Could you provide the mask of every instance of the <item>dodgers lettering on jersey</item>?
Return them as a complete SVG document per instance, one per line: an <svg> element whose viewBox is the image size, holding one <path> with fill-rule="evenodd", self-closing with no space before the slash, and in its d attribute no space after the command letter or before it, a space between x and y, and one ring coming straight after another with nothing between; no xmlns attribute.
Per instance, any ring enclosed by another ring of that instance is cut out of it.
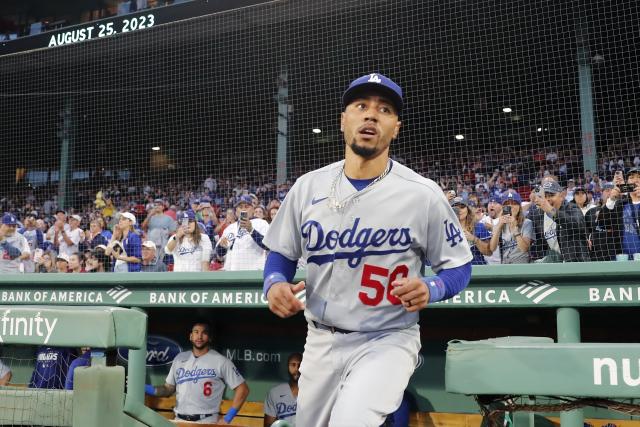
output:
<svg viewBox="0 0 640 427"><path fill-rule="evenodd" d="M306 174L298 179L288 194L264 239L266 246L292 260L302 257L307 261L307 297L305 315L307 319L350 330L372 331L413 326L418 320L418 313L408 313L402 306L400 300L392 295L390 283L399 278L423 276L426 262L437 272L444 268L454 268L471 261L472 256L457 217L437 184L394 162L388 175L378 182L358 192L343 174L343 161ZM341 209L332 209L331 186L338 175L335 200L345 206Z"/></svg>
<svg viewBox="0 0 640 427"><path fill-rule="evenodd" d="M325 248L332 250L341 248L349 251L336 251L332 254L324 255L313 255L308 257L307 263L323 264L328 262L332 262L336 259L347 259L349 266L356 268L365 256L383 255L400 252L405 252L410 249L411 243L410 228L374 229L370 227L359 228L361 218L355 218L353 225L340 232L336 230L328 230L326 234L321 224L313 219L304 223L301 228L301 235L306 242L305 249L309 252L316 252ZM373 248L380 248L386 244L394 249L377 250Z"/></svg>
<svg viewBox="0 0 640 427"><path fill-rule="evenodd" d="M264 407L264 413L279 420L285 420L295 427L295 421L297 409L297 400L293 395L290 387L288 383L281 383L270 390L265 400Z"/></svg>

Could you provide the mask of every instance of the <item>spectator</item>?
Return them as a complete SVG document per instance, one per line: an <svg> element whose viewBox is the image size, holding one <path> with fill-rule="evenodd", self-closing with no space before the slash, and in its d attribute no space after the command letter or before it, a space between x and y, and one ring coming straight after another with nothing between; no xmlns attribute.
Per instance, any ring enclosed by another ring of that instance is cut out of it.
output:
<svg viewBox="0 0 640 427"><path fill-rule="evenodd" d="M55 235L58 230L60 226L64 227L67 232L70 227L67 222L66 211L61 209L57 209L55 213L55 219L54 224L49 227L46 234L46 240L52 242L56 247L56 242L57 240Z"/></svg>
<svg viewBox="0 0 640 427"><path fill-rule="evenodd" d="M105 254L106 246L101 245L92 250L91 255L87 258L86 265L86 271L91 273L112 272L111 263L111 258Z"/></svg>
<svg viewBox="0 0 640 427"><path fill-rule="evenodd" d="M209 175L205 180L203 184L204 188L210 193L212 194L216 192L217 188L217 183L216 179L214 179L212 175Z"/></svg>
<svg viewBox="0 0 640 427"><path fill-rule="evenodd" d="M491 196L487 205L487 215L483 219L483 226L492 233L494 227L498 224L499 217L502 211L501 198L498 196ZM499 248L497 248L489 255L484 256L487 264L491 265L500 264L501 262Z"/></svg>
<svg viewBox="0 0 640 427"><path fill-rule="evenodd" d="M9 385L10 382L12 377L12 372L10 368L8 367L0 360L0 386L5 386Z"/></svg>
<svg viewBox="0 0 640 427"><path fill-rule="evenodd" d="M292 425L295 425L295 417L297 408L298 382L300 375L299 369L302 359L302 353L293 353L289 355L287 362L288 372L288 382L280 384L270 389L267 395L264 405L264 426L269 427L277 420L285 420Z"/></svg>
<svg viewBox="0 0 640 427"><path fill-rule="evenodd" d="M50 251L45 251L40 258L36 259L36 273L52 273L56 272L55 263L55 255Z"/></svg>
<svg viewBox="0 0 640 427"><path fill-rule="evenodd" d="M78 215L70 215L67 228L61 220L57 220L54 226L55 228L53 244L58 249L58 253L63 253L70 256L72 254L78 252L80 242L84 240L84 233L79 227L82 218Z"/></svg>
<svg viewBox="0 0 640 427"><path fill-rule="evenodd" d="M584 215L575 204L566 202L563 189L556 181L548 180L542 186L544 197L536 193L532 193L532 201L538 208L530 218L533 223L536 234L543 233L547 246L547 252L540 262L582 262L590 260L587 243Z"/></svg>
<svg viewBox="0 0 640 427"><path fill-rule="evenodd" d="M136 223L136 218L131 212L122 212L120 216L118 223L115 227L112 238L105 250L105 254L113 257L116 261L114 267L114 272L139 272L141 268L141 238L133 231L133 227ZM117 246L121 247L121 251L116 250Z"/></svg>
<svg viewBox="0 0 640 427"><path fill-rule="evenodd" d="M501 199L502 210L499 214L497 225L494 225L490 243L490 252L494 252L498 248L500 255L501 264L521 264L530 262L529 248L531 243L535 238L532 221L525 218L523 213L521 196L514 190L508 190L502 194Z"/></svg>
<svg viewBox="0 0 640 427"><path fill-rule="evenodd" d="M91 349L88 347L83 347L79 350L81 351L81 355L71 362L66 376L64 389L69 390L73 390L74 386L74 379L75 369L79 367L83 367L90 366L91 362Z"/></svg>
<svg viewBox="0 0 640 427"><path fill-rule="evenodd" d="M233 209L229 208L230 209L227 209L223 218L223 221L220 221L218 225L215 230L215 233L220 237L221 237L228 226L232 224L236 221L236 218L235 213Z"/></svg>
<svg viewBox="0 0 640 427"><path fill-rule="evenodd" d="M100 219L95 219L90 222L90 226L89 230L86 234L88 246L93 249L100 245L106 246L109 242L110 236L109 237L104 233L103 226L103 221Z"/></svg>
<svg viewBox="0 0 640 427"><path fill-rule="evenodd" d="M55 272L60 273L66 273L69 271L69 267L70 257L65 253L59 253L56 257L56 268Z"/></svg>
<svg viewBox="0 0 640 427"><path fill-rule="evenodd" d="M209 325L205 322L198 321L193 324L189 339L192 345L192 349L178 354L174 359L164 385L157 387L146 385L145 392L151 395L165 397L170 396L177 392L174 410L176 420L195 421L202 423L217 423L220 405L226 384L234 391L232 406L224 418L224 424L230 424L234 417L241 408L249 393L249 388L232 361L210 348L211 342Z"/></svg>
<svg viewBox="0 0 640 427"><path fill-rule="evenodd" d="M262 242L264 235L268 229L269 225L264 219L251 219L253 216L253 209L251 197L247 195L240 197L236 205L236 215L240 220L228 226L225 230L216 248L219 257L226 256L224 264L224 270L230 271L245 270L260 270L264 269L265 258L267 249Z"/></svg>
<svg viewBox="0 0 640 427"><path fill-rule="evenodd" d="M451 202L452 207L458 216L461 225L466 238L470 246L473 257L472 265L485 265L486 263L483 254L490 255L489 244L489 239L491 239L491 234L484 225L476 222L475 207L471 202L465 200L461 197L456 197Z"/></svg>
<svg viewBox="0 0 640 427"><path fill-rule="evenodd" d="M266 221L266 209L264 206L260 205L258 205L258 206L254 208L254 218L261 219Z"/></svg>
<svg viewBox="0 0 640 427"><path fill-rule="evenodd" d="M84 263L84 259L82 254L78 253L74 253L69 257L68 270L69 273L85 273Z"/></svg>
<svg viewBox="0 0 640 427"><path fill-rule="evenodd" d="M190 210L182 213L180 217L181 224L177 229L175 235L170 238L166 245L165 250L167 254L173 255L174 261L174 272L191 272L208 271L212 250L212 245L210 239L206 234L202 233L196 221L195 213Z"/></svg>
<svg viewBox="0 0 640 427"><path fill-rule="evenodd" d="M158 255L159 259L164 256L164 248L168 241L170 235L176 231L176 221L170 216L165 214L164 207L164 200L159 198L154 200L154 204L152 209L149 212L146 219L142 222L142 229L146 232L147 240L153 241L157 248L160 248Z"/></svg>
<svg viewBox="0 0 640 427"><path fill-rule="evenodd" d="M25 273L31 273L35 272L36 265L35 261L35 257L41 255L44 241L44 235L42 231L37 228L36 216L32 214L28 214L24 220L24 226L17 231L24 236L28 243L30 250L30 257L24 260L23 263Z"/></svg>
<svg viewBox="0 0 640 427"><path fill-rule="evenodd" d="M30 258L31 254L28 242L22 234L16 232L18 224L17 218L12 213L5 213L2 218L2 224L0 224L0 272L7 273L20 273L22 268L22 261Z"/></svg>
<svg viewBox="0 0 640 427"><path fill-rule="evenodd" d="M591 259L597 261L612 261L616 259L616 255L622 253L622 242L624 229L623 224L623 203L620 197L620 190L611 183L603 184L600 205L589 210L585 216L591 254Z"/></svg>
<svg viewBox="0 0 640 427"><path fill-rule="evenodd" d="M141 272L167 272L167 267L163 261L157 256L157 249L155 244L153 241L147 240L142 243L142 259Z"/></svg>
<svg viewBox="0 0 640 427"><path fill-rule="evenodd" d="M582 187L575 187L573 194L573 202L581 211L585 215L591 209L596 206L588 203L588 198L587 191Z"/></svg>
<svg viewBox="0 0 640 427"><path fill-rule="evenodd" d="M631 257L635 257L635 254L640 254L640 168L631 168L628 173L627 178L627 184L635 187L635 191L630 191L623 207L623 221L624 225L623 244L623 253Z"/></svg>

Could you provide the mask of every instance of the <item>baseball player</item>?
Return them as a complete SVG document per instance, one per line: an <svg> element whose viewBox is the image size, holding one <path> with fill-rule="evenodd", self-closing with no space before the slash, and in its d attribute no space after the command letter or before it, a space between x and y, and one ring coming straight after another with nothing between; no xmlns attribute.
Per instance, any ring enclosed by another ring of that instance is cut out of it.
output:
<svg viewBox="0 0 640 427"><path fill-rule="evenodd" d="M288 363L287 361L289 380L287 383L282 383L272 388L268 394L264 404L264 427L272 426L276 420L287 420L291 426L295 426L295 420L297 407L298 383L300 375L299 369L302 359L302 353L292 353L288 358Z"/></svg>
<svg viewBox="0 0 640 427"><path fill-rule="evenodd" d="M345 144L345 159L304 175L291 188L263 241L271 250L265 266L264 289L271 311L284 319L304 309L308 330L300 379L296 423L302 426L380 426L387 415L399 408L403 393L414 370L421 345L418 325L419 311L429 304L452 297L466 287L470 278L472 256L458 220L438 185L389 158L389 145L398 135L403 101L401 88L386 76L375 73L355 79L343 93L341 123ZM307 282L292 283L297 259L302 256L307 262ZM428 263L437 275L424 277L424 268ZM295 296L304 290L306 294L306 305Z"/></svg>
<svg viewBox="0 0 640 427"><path fill-rule="evenodd" d="M232 362L214 350L210 349L210 326L204 322L197 322L193 324L189 339L192 344L192 350L179 353L174 359L164 385L157 387L146 385L145 392L150 395L166 397L176 393L175 419L203 423L229 424L241 408L249 393L249 388L244 379ZM218 414L224 391L225 385L233 389L234 393L232 406L222 420L218 420Z"/></svg>

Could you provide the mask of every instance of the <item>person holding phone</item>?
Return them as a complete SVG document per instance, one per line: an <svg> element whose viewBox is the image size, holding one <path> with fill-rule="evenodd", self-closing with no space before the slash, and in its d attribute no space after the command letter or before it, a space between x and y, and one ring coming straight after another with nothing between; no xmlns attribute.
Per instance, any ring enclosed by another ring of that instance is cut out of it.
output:
<svg viewBox="0 0 640 427"><path fill-rule="evenodd" d="M640 168L634 167L629 170L627 174L626 185L624 182L624 177L618 176L614 182L624 196L623 205L623 217L624 231L622 244L623 244L622 252L633 259L640 259Z"/></svg>
<svg viewBox="0 0 640 427"><path fill-rule="evenodd" d="M514 190L508 190L501 195L501 201L502 209L499 213L498 222L494 225L489 247L492 252L499 248L501 264L511 264L530 263L530 258L529 250L532 243L535 239L535 235L532 221L526 218L523 213L521 196Z"/></svg>
<svg viewBox="0 0 640 427"><path fill-rule="evenodd" d="M165 253L173 255L174 261L173 272L192 272L209 271L209 266L212 250L212 245L209 236L205 233L201 232L196 220L195 211L189 210L181 213L178 217L178 226L174 235L170 238L165 247Z"/></svg>
<svg viewBox="0 0 640 427"><path fill-rule="evenodd" d="M254 218L254 208L252 202L252 198L248 195L243 195L238 200L235 207L236 211L236 215L239 220L226 227L216 248L217 255L220 257L225 257L224 266L224 270L230 271L245 270L263 270L265 264L267 248L262 242L264 236L269 228L269 224L264 219Z"/></svg>

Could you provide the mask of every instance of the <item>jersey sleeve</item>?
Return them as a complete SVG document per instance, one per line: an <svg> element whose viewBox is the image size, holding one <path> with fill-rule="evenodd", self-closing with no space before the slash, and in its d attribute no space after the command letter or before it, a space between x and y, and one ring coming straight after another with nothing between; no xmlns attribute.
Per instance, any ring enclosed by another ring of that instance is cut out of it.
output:
<svg viewBox="0 0 640 427"><path fill-rule="evenodd" d="M245 380L231 360L224 358L222 369L222 373L225 384L232 389L234 389L244 382Z"/></svg>
<svg viewBox="0 0 640 427"><path fill-rule="evenodd" d="M533 223L530 219L525 219L522 225L521 232L524 237L528 238L532 242L536 240L535 237L535 233L533 227Z"/></svg>
<svg viewBox="0 0 640 427"><path fill-rule="evenodd" d="M272 388L267 395L267 396L264 403L264 413L272 417L276 417L277 415L276 404L273 397L274 393L274 388Z"/></svg>
<svg viewBox="0 0 640 427"><path fill-rule="evenodd" d="M205 234L201 234L201 242L203 250L202 251L202 257L201 261L209 261L211 258L212 248L212 244L210 238Z"/></svg>
<svg viewBox="0 0 640 427"><path fill-rule="evenodd" d="M175 376L175 371L177 356L173 361L169 372L166 377L165 382L167 384L173 385L175 386L176 385Z"/></svg>
<svg viewBox="0 0 640 427"><path fill-rule="evenodd" d="M492 233L489 231L485 225L479 222L475 225L474 229L474 233L477 238L482 241L488 240L492 237Z"/></svg>
<svg viewBox="0 0 640 427"><path fill-rule="evenodd" d="M461 225L458 218L451 207L442 191L434 190L427 204L428 207L424 214L427 217L426 226L425 254L433 270L437 273L443 269L448 269L458 267L470 262L473 258L468 244L463 233Z"/></svg>
<svg viewBox="0 0 640 427"><path fill-rule="evenodd" d="M253 222L252 220L252 225L258 232L264 236L268 231L269 227L269 223L266 221L262 219L258 219Z"/></svg>
<svg viewBox="0 0 640 427"><path fill-rule="evenodd" d="M299 179L292 187L285 198L277 214L270 225L263 241L264 244L272 251L276 251L291 260L298 260L302 254L302 240L300 237L300 221L301 215L300 202L302 187Z"/></svg>

